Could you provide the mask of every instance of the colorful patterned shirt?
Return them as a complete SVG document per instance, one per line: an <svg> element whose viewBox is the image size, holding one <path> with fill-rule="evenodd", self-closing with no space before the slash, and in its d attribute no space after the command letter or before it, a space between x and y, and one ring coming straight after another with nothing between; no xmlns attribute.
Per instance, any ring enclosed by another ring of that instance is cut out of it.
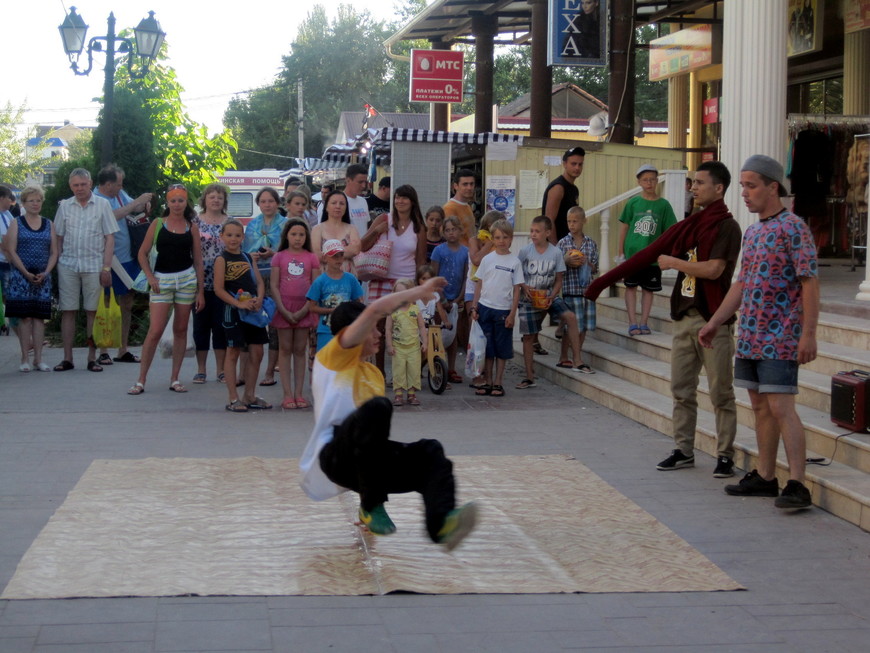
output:
<svg viewBox="0 0 870 653"><path fill-rule="evenodd" d="M753 224L746 230L743 241L743 255L738 281L743 284L736 356L744 359L797 360L798 345L802 332L802 303L800 278L817 278L817 257L815 244L810 229L800 217L783 209L780 213Z"/></svg>

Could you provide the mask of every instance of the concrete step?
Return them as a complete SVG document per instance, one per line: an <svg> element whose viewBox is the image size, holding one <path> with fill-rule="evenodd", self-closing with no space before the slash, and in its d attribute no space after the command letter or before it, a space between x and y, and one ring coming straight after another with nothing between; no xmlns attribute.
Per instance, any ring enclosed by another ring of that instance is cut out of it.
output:
<svg viewBox="0 0 870 653"><path fill-rule="evenodd" d="M870 434L843 435L843 429L835 425L830 419L830 378L802 369L799 378L798 412L803 424L808 447L827 457L833 454L836 460L870 474ZM672 401L670 387L670 363L587 337L583 349L583 359L595 369L653 391L660 395L670 408ZM744 389L735 388L738 423L754 429L754 418L748 394ZM559 343L554 336L554 329L550 328L544 330L540 336L541 343L556 359L548 362L554 365L558 361ZM698 388L698 407L712 414L712 408L706 376L702 372ZM572 373L585 379L589 376ZM536 357L536 361L543 361L543 357Z"/></svg>
<svg viewBox="0 0 870 653"><path fill-rule="evenodd" d="M553 353L547 357L535 357L536 374L666 435L672 434L670 396L644 386L660 384L663 371L660 361L645 362L636 352L628 352L620 363L607 349L588 339L589 347L584 359L596 369L596 374L586 375L556 367L558 349L547 335L542 340ZM870 447L867 436L843 436L838 442L830 439L808 442L807 458L828 458L836 447L835 459L827 466L808 465L807 482L816 505L870 532L870 474L854 466L866 464ZM753 428L740 422L735 445L735 463L744 470L752 469L757 463L757 450ZM713 413L699 405L696 448L711 455L716 456L715 423ZM788 478L788 467L781 447L777 473L782 486ZM802 406L798 412L803 420L820 420L819 415L808 413L813 410ZM620 367L632 380L613 374L609 370L617 371L614 367ZM855 460L842 461L846 449ZM515 342L515 350L521 354L521 342ZM663 446L663 458L667 453L667 446Z"/></svg>

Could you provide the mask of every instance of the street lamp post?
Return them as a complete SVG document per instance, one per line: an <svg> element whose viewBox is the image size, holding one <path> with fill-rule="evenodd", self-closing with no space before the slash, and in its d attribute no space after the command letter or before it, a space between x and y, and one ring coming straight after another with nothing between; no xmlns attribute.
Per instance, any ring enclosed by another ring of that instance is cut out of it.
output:
<svg viewBox="0 0 870 653"><path fill-rule="evenodd" d="M111 162L113 157L113 99L116 64L115 54L126 55L128 71L131 77L136 79L144 77L148 72L150 62L157 58L165 36L151 10L149 16L141 21L134 31L134 40L117 36L115 32L115 18L112 12L108 18L108 30L106 36L92 37L87 45L88 67L82 71L78 65L78 59L84 47L88 27L73 5L59 28L64 49L71 62L71 68L76 75L89 75L93 68L93 53L105 50L106 58L104 88L104 111L103 124L104 130L101 155L101 166ZM133 65L136 51L141 61L141 69L134 71Z"/></svg>

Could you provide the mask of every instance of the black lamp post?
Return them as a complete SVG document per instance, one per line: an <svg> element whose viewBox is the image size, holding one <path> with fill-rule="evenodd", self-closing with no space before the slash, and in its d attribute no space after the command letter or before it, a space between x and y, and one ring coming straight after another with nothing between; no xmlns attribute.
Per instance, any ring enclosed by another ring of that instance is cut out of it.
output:
<svg viewBox="0 0 870 653"><path fill-rule="evenodd" d="M101 154L101 166L112 162L113 152L113 96L116 65L115 54L126 55L128 72L132 78L142 78L147 74L149 65L158 55L165 36L152 12L134 29L135 47L133 40L116 36L115 31L115 19L112 12L108 18L108 31L106 36L92 37L87 45L88 65L85 70L79 70L78 59L84 47L88 27L74 7L70 7L70 12L59 27L64 49L71 62L71 68L76 75L89 75L93 67L93 52L105 50L106 55L104 93L104 135ZM132 70L136 51L141 61L141 68L136 71Z"/></svg>

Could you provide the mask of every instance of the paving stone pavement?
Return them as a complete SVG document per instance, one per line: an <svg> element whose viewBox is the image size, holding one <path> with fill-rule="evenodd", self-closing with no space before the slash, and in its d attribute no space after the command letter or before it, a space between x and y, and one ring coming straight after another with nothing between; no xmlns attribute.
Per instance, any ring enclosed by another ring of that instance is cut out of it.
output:
<svg viewBox="0 0 870 653"><path fill-rule="evenodd" d="M439 437L450 455L569 453L668 526L747 588L747 592L550 595L393 595L378 597L137 598L15 601L0 602L0 653L275 651L431 652L450 651L547 652L579 649L589 651L865 652L870 636L870 535L818 509L790 515L778 513L770 500L729 498L721 490L728 481L711 478L715 460L703 454L696 455L696 468L666 473L654 469L672 445L667 437L544 381L532 390L513 390L520 368L511 365L505 398L476 398L466 385L436 397L423 390L421 407L398 408L393 433L398 438ZM181 378L190 390L186 395L168 392L169 361L156 360L144 395L130 398L125 392L136 379L138 366L118 363L99 374L84 371L84 351L76 350L76 370L60 373L18 373L18 344L14 337L0 337L0 587L9 581L21 557L92 461L99 458L183 457L298 457L312 425L312 412L276 410L246 415L227 414L225 387L215 382L211 359L207 385L190 385L195 365L186 359ZM280 386L262 389L261 395L279 405ZM47 349L45 359L52 366L61 360L60 350Z"/></svg>

